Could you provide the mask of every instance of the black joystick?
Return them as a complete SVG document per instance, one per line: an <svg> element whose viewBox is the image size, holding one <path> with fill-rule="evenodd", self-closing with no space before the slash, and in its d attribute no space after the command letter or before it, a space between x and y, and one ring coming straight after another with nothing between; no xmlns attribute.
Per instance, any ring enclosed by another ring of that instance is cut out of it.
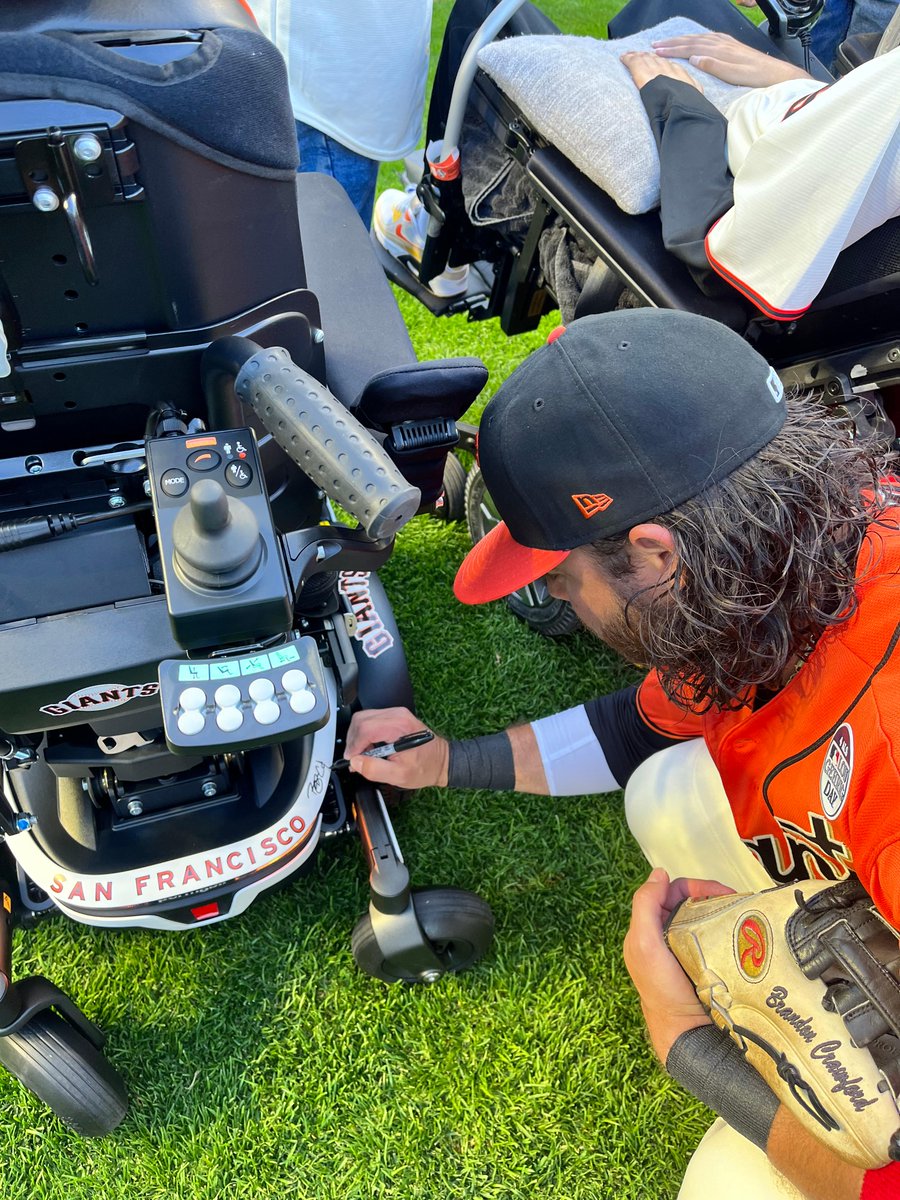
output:
<svg viewBox="0 0 900 1200"><path fill-rule="evenodd" d="M248 428L193 435L151 439L146 443L148 475L151 485L167 608L176 640L187 650L249 643L283 634L292 627L293 590L273 520L254 433Z"/></svg>
<svg viewBox="0 0 900 1200"><path fill-rule="evenodd" d="M258 521L250 507L239 499L227 495L221 483L214 479L200 479L190 488L189 503L178 512L172 531L175 566L188 584L209 589L224 589L238 586L255 573L262 559L263 547Z"/></svg>

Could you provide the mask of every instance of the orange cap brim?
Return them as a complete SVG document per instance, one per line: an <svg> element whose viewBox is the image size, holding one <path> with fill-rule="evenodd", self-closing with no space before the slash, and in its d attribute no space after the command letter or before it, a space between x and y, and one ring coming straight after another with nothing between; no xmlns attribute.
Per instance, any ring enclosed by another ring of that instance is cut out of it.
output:
<svg viewBox="0 0 900 1200"><path fill-rule="evenodd" d="M454 593L461 602L467 604L485 603L501 598L538 579L552 570L567 557L570 550L542 550L522 546L513 539L505 523L500 521L482 540L478 541L462 562L454 581Z"/></svg>

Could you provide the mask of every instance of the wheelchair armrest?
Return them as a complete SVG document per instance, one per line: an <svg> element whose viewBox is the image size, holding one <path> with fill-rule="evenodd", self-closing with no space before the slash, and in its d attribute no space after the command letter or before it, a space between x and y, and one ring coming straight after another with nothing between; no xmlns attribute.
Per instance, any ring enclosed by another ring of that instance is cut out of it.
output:
<svg viewBox="0 0 900 1200"><path fill-rule="evenodd" d="M876 31L869 33L856 34L847 38L838 48L835 60L835 68L839 76L845 75L851 70L875 57L882 34Z"/></svg>
<svg viewBox="0 0 900 1200"><path fill-rule="evenodd" d="M629 288L650 305L695 313L712 318L740 332L746 328L751 314L747 305L737 296L707 297L700 291L685 266L664 248L658 212L634 215L624 213L611 198L585 176L553 146L535 149L526 163L526 169L532 183L575 233L579 234L615 271Z"/></svg>
<svg viewBox="0 0 900 1200"><path fill-rule="evenodd" d="M314 173L297 174L299 219L307 286L318 298L322 319L327 382L331 391L347 406L357 397L373 374L416 361L415 352L395 300L370 243L369 235L342 186L330 176Z"/></svg>

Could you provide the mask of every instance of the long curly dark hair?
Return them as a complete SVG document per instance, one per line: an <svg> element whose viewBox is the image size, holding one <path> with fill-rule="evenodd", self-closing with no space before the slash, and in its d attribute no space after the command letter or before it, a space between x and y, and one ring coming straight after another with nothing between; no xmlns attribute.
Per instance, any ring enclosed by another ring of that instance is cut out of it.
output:
<svg viewBox="0 0 900 1200"><path fill-rule="evenodd" d="M626 599L625 622L645 650L646 662L658 669L664 690L674 701L696 712L741 706L753 686L778 689L791 663L806 659L824 632L849 618L857 609L858 559L867 528L882 517L886 499L880 484L886 469L885 454L870 441L854 441L847 425L807 398L787 397L786 425L775 439L725 479L657 519L674 534L677 568L663 585L628 594L627 579L633 569L627 535L595 543L591 546L608 579ZM867 577L878 565L872 554L862 570Z"/></svg>

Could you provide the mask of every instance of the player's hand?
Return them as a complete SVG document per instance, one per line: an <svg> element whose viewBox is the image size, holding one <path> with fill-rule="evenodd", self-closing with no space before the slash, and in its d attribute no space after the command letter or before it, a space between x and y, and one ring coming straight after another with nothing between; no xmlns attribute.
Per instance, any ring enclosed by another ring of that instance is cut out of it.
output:
<svg viewBox="0 0 900 1200"><path fill-rule="evenodd" d="M640 51L630 51L620 56L620 60L629 72L635 84L639 89L656 77L663 76L683 81L702 92L702 86L683 67L652 52Z"/></svg>
<svg viewBox="0 0 900 1200"><path fill-rule="evenodd" d="M765 87L788 79L813 77L800 68L779 58L761 52L726 34L720 33L706 33L674 37L651 43L657 54L667 58L686 59L693 66L731 84L753 87Z"/></svg>
<svg viewBox="0 0 900 1200"><path fill-rule="evenodd" d="M710 1018L698 999L693 984L665 943L663 929L673 909L687 897L702 898L732 893L733 889L714 881L680 878L670 882L665 870L656 868L634 895L631 924L625 939L623 950L626 966L639 995L648 1033L655 1052L663 1064L676 1039L688 1029L710 1022Z"/></svg>
<svg viewBox="0 0 900 1200"><path fill-rule="evenodd" d="M435 734L434 740L422 746L382 759L365 757L363 752L376 744L396 741L401 737L427 728L420 719L405 708L363 710L354 714L348 730L344 754L350 761L349 769L370 780L404 789L414 789L426 786L446 786L449 752L447 740Z"/></svg>

